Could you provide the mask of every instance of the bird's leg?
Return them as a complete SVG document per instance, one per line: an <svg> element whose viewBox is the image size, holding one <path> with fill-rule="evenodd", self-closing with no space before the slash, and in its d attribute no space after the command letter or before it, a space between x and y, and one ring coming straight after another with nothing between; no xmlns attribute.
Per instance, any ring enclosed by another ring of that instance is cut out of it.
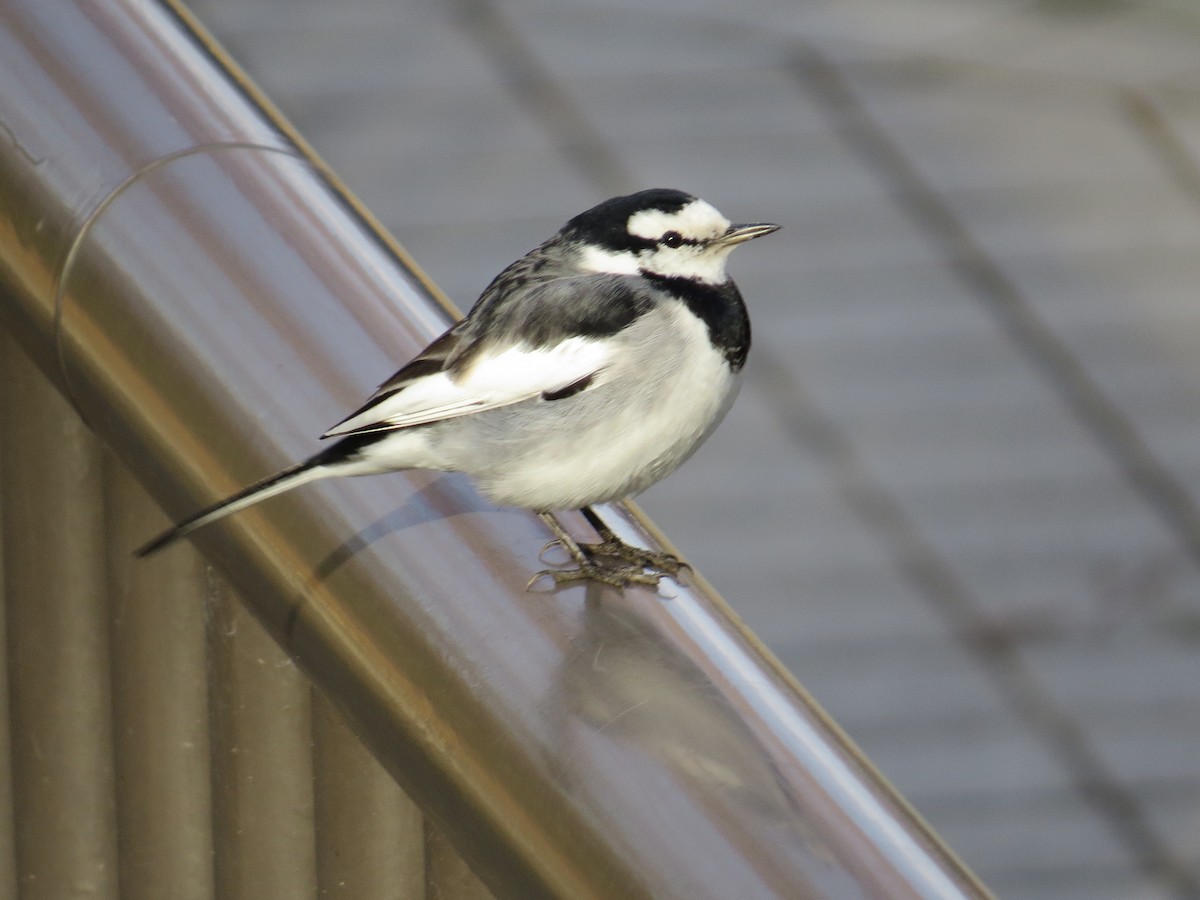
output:
<svg viewBox="0 0 1200 900"><path fill-rule="evenodd" d="M591 507L585 507L581 511L584 516L595 529L602 539L600 543L584 545L591 554L621 560L656 572L660 575L674 576L689 565L674 555L665 552L653 551L630 545L620 540Z"/></svg>
<svg viewBox="0 0 1200 900"><path fill-rule="evenodd" d="M555 539L549 543L543 551L556 544L562 545L578 566L573 569L551 569L538 572L530 581L527 588L543 577L549 577L558 585L579 582L594 581L620 588L630 583L656 585L661 575L648 573L633 565L613 566L600 563L590 551L593 545L580 544L564 530L551 513L540 512L539 516L555 535Z"/></svg>
<svg viewBox="0 0 1200 900"><path fill-rule="evenodd" d="M538 513L556 537L547 547L556 543L562 546L577 564L576 569L546 570L540 572L530 581L530 585L545 575L552 578L557 585L585 581L596 581L619 588L631 583L656 585L663 576L675 576L686 564L673 555L630 546L619 539L591 508L585 508L581 511L602 538L600 543L581 544L569 535L550 513ZM618 561L616 565L601 560Z"/></svg>

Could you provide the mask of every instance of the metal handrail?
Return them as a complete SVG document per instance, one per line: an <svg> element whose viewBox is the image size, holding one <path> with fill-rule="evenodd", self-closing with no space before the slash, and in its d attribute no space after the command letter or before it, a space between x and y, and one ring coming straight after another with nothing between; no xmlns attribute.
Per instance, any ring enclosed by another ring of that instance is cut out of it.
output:
<svg viewBox="0 0 1200 900"><path fill-rule="evenodd" d="M524 590L548 535L532 513L490 508L462 477L418 474L316 485L236 516L195 539L284 649L349 721L357 734L498 895L517 897L987 896L981 887L698 576L667 600L646 589L573 588L541 594ZM164 508L179 515L312 452L313 438L446 325L450 315L436 291L180 6L143 1L4 0L0 18L0 322ZM601 512L622 538L664 542L636 512L615 505Z"/></svg>

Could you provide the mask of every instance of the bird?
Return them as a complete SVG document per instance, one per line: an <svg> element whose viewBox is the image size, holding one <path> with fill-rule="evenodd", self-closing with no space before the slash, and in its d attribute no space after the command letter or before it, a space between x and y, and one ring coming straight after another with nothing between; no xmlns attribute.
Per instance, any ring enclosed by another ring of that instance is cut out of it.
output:
<svg viewBox="0 0 1200 900"><path fill-rule="evenodd" d="M750 321L741 294L725 269L730 252L740 244L778 230L774 223L733 224L708 202L680 190L655 188L609 199L571 218L556 234L500 272L463 317L387 380L357 409L320 436L338 440L312 456L196 512L135 551L143 558L214 522L251 505L318 479L420 469L466 473L491 504L534 509L555 537L542 551L561 544L576 566L538 571L526 587L547 576L557 585L591 580L621 588L677 576L686 564L673 555L625 544L592 509L594 505L634 496L676 470L712 432L731 407L751 343ZM571 538L552 513L581 509L602 540L588 544Z"/></svg>

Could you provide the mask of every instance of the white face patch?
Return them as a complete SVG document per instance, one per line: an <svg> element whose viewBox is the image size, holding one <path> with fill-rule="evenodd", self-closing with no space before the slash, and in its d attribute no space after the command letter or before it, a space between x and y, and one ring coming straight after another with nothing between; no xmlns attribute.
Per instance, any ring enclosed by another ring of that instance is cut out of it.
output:
<svg viewBox="0 0 1200 900"><path fill-rule="evenodd" d="M710 204L696 198L677 211L670 213L654 209L639 211L628 218L627 229L631 235L655 242L654 248L637 252L636 263L638 269L662 276L684 278L712 284L723 284L727 279L725 264L733 245L715 242L730 228L730 222ZM684 242L675 248L659 242L670 232L676 232Z"/></svg>
<svg viewBox="0 0 1200 900"><path fill-rule="evenodd" d="M685 240L698 241L711 240L723 234L731 224L721 213L704 200L695 199L675 212L669 213L654 209L641 211L631 216L627 224L627 230L631 235L655 241L670 231L678 232Z"/></svg>
<svg viewBox="0 0 1200 900"><path fill-rule="evenodd" d="M654 250L642 251L638 256L639 270L668 278L682 278L717 285L725 283L728 279L725 266L733 245L695 245L685 244L677 248L670 248L660 244Z"/></svg>
<svg viewBox="0 0 1200 900"><path fill-rule="evenodd" d="M639 261L631 251L611 251L595 245L585 245L582 250L579 262L580 267L586 271L601 273L637 275L640 269Z"/></svg>

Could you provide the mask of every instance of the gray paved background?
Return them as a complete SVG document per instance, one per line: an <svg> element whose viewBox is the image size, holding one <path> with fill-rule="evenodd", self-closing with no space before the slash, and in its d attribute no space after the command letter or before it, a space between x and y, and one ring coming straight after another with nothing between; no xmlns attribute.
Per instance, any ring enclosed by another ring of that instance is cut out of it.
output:
<svg viewBox="0 0 1200 900"><path fill-rule="evenodd" d="M786 230L735 254L733 266L757 329L746 388L727 423L684 470L643 497L643 505L941 833L1003 898L1156 898L1200 896L1200 29L1200 6L1186 2L871 0L693 2L494 0L193 0L191 6L442 287L465 309L499 268L604 196L650 186L677 186L707 198L734 219L780 221Z"/></svg>

